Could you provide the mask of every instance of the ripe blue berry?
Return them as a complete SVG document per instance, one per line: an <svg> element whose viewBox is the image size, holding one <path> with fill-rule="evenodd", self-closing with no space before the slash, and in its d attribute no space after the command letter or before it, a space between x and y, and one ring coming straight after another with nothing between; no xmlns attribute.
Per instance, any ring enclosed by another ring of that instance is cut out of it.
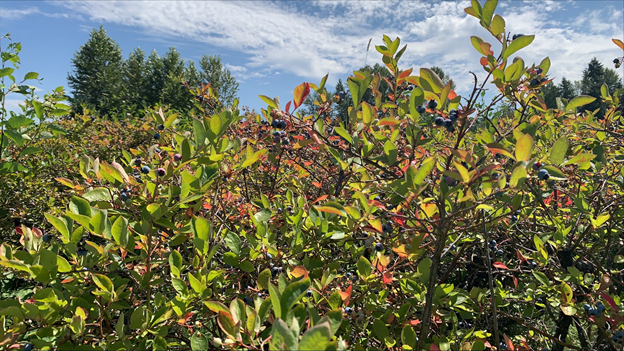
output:
<svg viewBox="0 0 624 351"><path fill-rule="evenodd" d="M376 251L380 252L384 250L384 245L381 243L376 243L375 248Z"/></svg>
<svg viewBox="0 0 624 351"><path fill-rule="evenodd" d="M426 113L426 109L425 107L421 105L422 106L418 106L417 108L417 112L420 114L424 113L425 111Z"/></svg>
<svg viewBox="0 0 624 351"><path fill-rule="evenodd" d="M436 109L438 105L438 104L436 100L430 100L428 103L428 107L431 109Z"/></svg>
<svg viewBox="0 0 624 351"><path fill-rule="evenodd" d="M157 171L158 176L162 177L163 176L167 173L166 172L164 168L158 168Z"/></svg>
<svg viewBox="0 0 624 351"><path fill-rule="evenodd" d="M549 178L549 174L547 170L545 169L540 169L537 175L538 179L543 180L548 180Z"/></svg>
<svg viewBox="0 0 624 351"><path fill-rule="evenodd" d="M444 119L443 121L444 127L448 128L447 129L453 126L453 121L450 119Z"/></svg>
<svg viewBox="0 0 624 351"><path fill-rule="evenodd" d="M49 234L44 234L42 238L43 242L48 243L51 241L51 235Z"/></svg>
<svg viewBox="0 0 624 351"><path fill-rule="evenodd" d="M346 307L344 310L345 313L350 314L354 311L353 310L351 307Z"/></svg>
<svg viewBox="0 0 624 351"><path fill-rule="evenodd" d="M161 124L158 126L158 130L162 131L163 129L164 131L164 127L165 128L163 124Z"/></svg>
<svg viewBox="0 0 624 351"><path fill-rule="evenodd" d="M141 170L142 173L144 174L148 174L150 172L150 168L147 166L143 166Z"/></svg>
<svg viewBox="0 0 624 351"><path fill-rule="evenodd" d="M434 124L438 126L442 126L443 125L445 121L443 117L438 117L434 119Z"/></svg>
<svg viewBox="0 0 624 351"><path fill-rule="evenodd" d="M313 295L312 291L310 290L308 290L306 294L307 297L312 297Z"/></svg>
<svg viewBox="0 0 624 351"><path fill-rule="evenodd" d="M30 343L27 343L24 347L24 351L33 351L35 347L34 348L34 344Z"/></svg>
<svg viewBox="0 0 624 351"><path fill-rule="evenodd" d="M157 140L160 139L160 135L159 133L155 133L153 136L153 138Z"/></svg>

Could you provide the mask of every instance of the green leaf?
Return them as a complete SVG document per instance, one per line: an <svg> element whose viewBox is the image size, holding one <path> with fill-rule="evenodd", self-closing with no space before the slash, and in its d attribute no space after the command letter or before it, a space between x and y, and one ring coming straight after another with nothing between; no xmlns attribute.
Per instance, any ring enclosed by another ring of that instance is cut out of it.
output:
<svg viewBox="0 0 624 351"><path fill-rule="evenodd" d="M565 112L573 111L578 107L586 105L591 103L597 99L594 97L589 96L585 95L581 95L581 96L574 97L567 105L565 109L567 111Z"/></svg>
<svg viewBox="0 0 624 351"><path fill-rule="evenodd" d="M568 165L581 163L590 161L594 159L597 155L588 153L581 153L563 163L563 165Z"/></svg>
<svg viewBox="0 0 624 351"><path fill-rule="evenodd" d="M550 286L550 282L548 278L544 273L534 270L532 270L532 273L537 280L538 281L544 286Z"/></svg>
<svg viewBox="0 0 624 351"><path fill-rule="evenodd" d="M275 349L280 350L285 349L281 346L284 344L287 350L295 351L299 349L297 348L298 342L298 338L294 333L282 319L277 319L273 324L271 332L272 338L271 342Z"/></svg>
<svg viewBox="0 0 624 351"><path fill-rule="evenodd" d="M302 337L297 350L300 351L312 351L325 350L330 341L331 333L331 327L329 323L325 322L326 323L319 324L307 330Z"/></svg>
<svg viewBox="0 0 624 351"><path fill-rule="evenodd" d="M481 18L483 22L484 22L486 26L490 26L490 24L492 21L492 17L494 14L498 1L499 0L486 0L485 4L483 5Z"/></svg>
<svg viewBox="0 0 624 351"><path fill-rule="evenodd" d="M305 279L291 283L286 287L282 293L280 300L281 310L282 314L286 313L294 306L296 302L304 296L310 286L310 278L305 278Z"/></svg>
<svg viewBox="0 0 624 351"><path fill-rule="evenodd" d="M195 332L191 338L191 350L194 351L203 351L208 350L208 341L206 337L200 333L199 332Z"/></svg>
<svg viewBox="0 0 624 351"><path fill-rule="evenodd" d="M436 162L434 157L431 157L423 161L418 171L414 166L409 166L409 167L406 173L406 181L408 186L411 186L414 191L418 189L433 168Z"/></svg>
<svg viewBox="0 0 624 351"><path fill-rule="evenodd" d="M240 237L235 233L230 231L228 231L225 237L225 242L229 249L238 256L240 255L241 241Z"/></svg>
<svg viewBox="0 0 624 351"><path fill-rule="evenodd" d="M170 253L169 258L169 263L171 272L174 277L179 278L182 268L182 257L180 253L176 250L174 250Z"/></svg>
<svg viewBox="0 0 624 351"><path fill-rule="evenodd" d="M573 292L570 286L566 283L562 281L560 286L560 290L564 304L569 304L571 301L573 296Z"/></svg>
<svg viewBox="0 0 624 351"><path fill-rule="evenodd" d="M428 83L430 83L433 89L433 92L437 94L441 93L444 86L443 82L435 72L429 68L421 68L420 71L420 77L425 79Z"/></svg>
<svg viewBox="0 0 624 351"><path fill-rule="evenodd" d="M14 68L7 67L5 68L0 68L0 78L12 74L14 72Z"/></svg>
<svg viewBox="0 0 624 351"><path fill-rule="evenodd" d="M533 42L535 36L533 35L525 35L520 37L519 37L512 41L504 52L503 55L503 60L505 60L513 54L523 48L529 45Z"/></svg>
<svg viewBox="0 0 624 351"><path fill-rule="evenodd" d="M129 240L128 223L127 219L120 215L113 224L111 229L111 233L117 244L125 248L128 244Z"/></svg>
<svg viewBox="0 0 624 351"><path fill-rule="evenodd" d="M153 351L166 351L168 350L168 346L166 340L162 337L158 336L154 338L153 345Z"/></svg>
<svg viewBox="0 0 624 351"><path fill-rule="evenodd" d="M187 283L182 280L177 278L173 278L171 281L173 286L175 290L182 294L184 296L188 295L188 288L186 284Z"/></svg>
<svg viewBox="0 0 624 351"><path fill-rule="evenodd" d="M338 126L334 128L334 131L337 133L351 144L353 144L353 140L352 138L344 128Z"/></svg>
<svg viewBox="0 0 624 351"><path fill-rule="evenodd" d="M342 309L335 309L333 310L328 312L316 323L314 324L321 324L325 322L329 322L331 326L331 333L332 337L338 330L341 324L343 319L342 315L343 315Z"/></svg>
<svg viewBox="0 0 624 351"><path fill-rule="evenodd" d="M500 15L496 14L492 20L490 26L490 31L491 29L493 36L497 36L505 32L505 28L506 24L504 20Z"/></svg>
<svg viewBox="0 0 624 351"><path fill-rule="evenodd" d="M230 314L222 311L221 310L218 314L217 320L220 327L225 333L233 339L238 340L239 336L239 332L238 327Z"/></svg>
<svg viewBox="0 0 624 351"><path fill-rule="evenodd" d="M410 95L410 116L411 114L413 120L420 115L417 111L417 107L423 105L424 101L424 93L421 87L415 87L412 91Z"/></svg>
<svg viewBox="0 0 624 351"><path fill-rule="evenodd" d="M123 313L122 311L121 313L118 320L116 325L115 326L115 330L117 334L117 337L122 338L124 337L125 316L125 315L124 311Z"/></svg>
<svg viewBox="0 0 624 351"><path fill-rule="evenodd" d="M387 164L389 165L393 165L396 161L398 155L398 151L396 147L392 141L388 140L387 140L384 145L384 151L387 156Z"/></svg>
<svg viewBox="0 0 624 351"><path fill-rule="evenodd" d="M390 335L389 331L386 325L386 323L379 319L375 319L373 322L373 329L378 338L378 339L383 340L387 337L391 336Z"/></svg>
<svg viewBox="0 0 624 351"><path fill-rule="evenodd" d="M88 192L83 195L84 198L91 202L96 201L103 201L107 202L112 200L110 194L109 190L107 188L101 187L102 188L97 188L92 190Z"/></svg>
<svg viewBox="0 0 624 351"><path fill-rule="evenodd" d="M519 185L522 180L526 178L527 178L527 173L525 168L521 166L518 166L513 170L510 181L510 187L514 188Z"/></svg>
<svg viewBox="0 0 624 351"><path fill-rule="evenodd" d="M228 308L223 303L215 301L205 301L204 304L212 311L216 313L223 312L230 313Z"/></svg>
<svg viewBox="0 0 624 351"><path fill-rule="evenodd" d="M550 154L550 162L555 165L561 165L564 161L565 157L569 144L569 143L566 137L560 137L555 143L551 149Z"/></svg>
<svg viewBox="0 0 624 351"><path fill-rule="evenodd" d="M72 267L66 259L61 256L57 256L57 260L58 272L63 273L70 272L72 269Z"/></svg>
<svg viewBox="0 0 624 351"><path fill-rule="evenodd" d="M411 326L407 325L405 325L402 330L401 335L402 344L410 346L413 350L416 346L416 341L417 343L416 334L414 330Z"/></svg>
<svg viewBox="0 0 624 351"><path fill-rule="evenodd" d="M358 261L357 264L357 269L360 276L360 277L365 279L367 277L371 274L371 263L365 257L361 256Z"/></svg>
<svg viewBox="0 0 624 351"><path fill-rule="evenodd" d="M51 215L46 213L45 217L57 230L63 237L65 243L69 242L70 238L69 230L68 229L67 224L64 220Z"/></svg>
<svg viewBox="0 0 624 351"><path fill-rule="evenodd" d="M201 120L197 119L193 119L193 125L195 140L196 148L198 148L202 147L205 143L206 138L208 137L208 133L207 133L204 125Z"/></svg>
<svg viewBox="0 0 624 351"><path fill-rule="evenodd" d="M112 281L107 276L100 274L92 274L92 277L95 284L101 289L109 292L113 292L114 291L114 287Z"/></svg>
<svg viewBox="0 0 624 351"><path fill-rule="evenodd" d="M531 157L532 152L534 147L534 141L530 134L525 134L517 140L516 145L515 152L515 156L517 161L528 161Z"/></svg>
<svg viewBox="0 0 624 351"><path fill-rule="evenodd" d="M270 297L275 315L276 318L281 318L282 316L282 312L280 300L281 300L281 295L277 288L271 283L269 283L269 289L268 287ZM1 260L0 263L2 262Z"/></svg>
<svg viewBox="0 0 624 351"><path fill-rule="evenodd" d="M270 277L271 279L271 271L267 268L259 274L257 281L258 289L263 290L267 290L269 285Z"/></svg>
<svg viewBox="0 0 624 351"><path fill-rule="evenodd" d="M260 99L266 103L266 104L274 109L277 109L277 106L274 100L267 96L263 95L258 95Z"/></svg>

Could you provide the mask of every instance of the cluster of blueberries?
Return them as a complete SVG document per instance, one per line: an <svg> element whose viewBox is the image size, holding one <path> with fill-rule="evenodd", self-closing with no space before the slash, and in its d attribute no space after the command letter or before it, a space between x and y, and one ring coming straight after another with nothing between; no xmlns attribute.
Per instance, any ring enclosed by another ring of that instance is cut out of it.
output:
<svg viewBox="0 0 624 351"><path fill-rule="evenodd" d="M273 134L273 141L276 143L280 143L280 141L283 145L287 145L289 144L289 140L285 131L275 131Z"/></svg>
<svg viewBox="0 0 624 351"><path fill-rule="evenodd" d="M624 331L620 331L622 330L618 331L613 335L611 339L616 343L622 344L623 342L624 344Z"/></svg>
<svg viewBox="0 0 624 351"><path fill-rule="evenodd" d="M493 239L488 242L489 249L496 252L495 253L495 254L501 256L505 253L504 252L502 249L498 249L496 240Z"/></svg>
<svg viewBox="0 0 624 351"><path fill-rule="evenodd" d="M441 126L445 127L448 132L453 132L455 129L454 125L458 118L457 110L453 109L449 112L448 118L444 118L440 116L436 118L435 117L434 124L437 126Z"/></svg>
<svg viewBox="0 0 624 351"><path fill-rule="evenodd" d="M157 140L161 138L159 137L161 137L159 132L158 132L156 132L153 136L154 139ZM163 131L164 129L164 125L160 124L158 127L158 129L159 131Z"/></svg>
<svg viewBox="0 0 624 351"><path fill-rule="evenodd" d="M595 308L592 308L589 304L585 304L583 307L586 312L591 316L601 317L603 312L607 309L606 308L602 303L603 302L598 301Z"/></svg>
<svg viewBox="0 0 624 351"><path fill-rule="evenodd" d="M283 129L287 127L287 125L285 121L281 120L273 119L271 123L271 127L279 129Z"/></svg>

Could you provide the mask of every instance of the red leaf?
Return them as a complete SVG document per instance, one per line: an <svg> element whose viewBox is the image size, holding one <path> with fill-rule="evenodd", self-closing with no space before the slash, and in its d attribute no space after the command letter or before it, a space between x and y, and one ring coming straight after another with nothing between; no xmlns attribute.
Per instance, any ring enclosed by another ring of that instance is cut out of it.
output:
<svg viewBox="0 0 624 351"><path fill-rule="evenodd" d="M15 227L15 230L18 234L23 235L23 231L22 231L21 227Z"/></svg>
<svg viewBox="0 0 624 351"><path fill-rule="evenodd" d="M489 64L486 57L482 57L480 60L480 64L483 66L488 66Z"/></svg>
<svg viewBox="0 0 624 351"><path fill-rule="evenodd" d="M308 95L310 91L310 88L308 83L302 83L302 84L296 87L294 91L294 108L297 109L303 102Z"/></svg>
<svg viewBox="0 0 624 351"><path fill-rule="evenodd" d="M432 343L430 346L430 351L441 351L439 347L436 345Z"/></svg>
<svg viewBox="0 0 624 351"><path fill-rule="evenodd" d="M613 298L603 292L599 292L600 296L607 301L610 306L614 309L616 313L620 312Z"/></svg>
<svg viewBox="0 0 624 351"><path fill-rule="evenodd" d="M513 275L513 280L515 288L516 290L518 287L518 281L516 277L514 276Z"/></svg>
<svg viewBox="0 0 624 351"><path fill-rule="evenodd" d="M288 103L286 105L285 110L286 114L289 114L290 106L292 101L288 101Z"/></svg>
<svg viewBox="0 0 624 351"><path fill-rule="evenodd" d="M456 96L457 98L457 95L455 91L451 89L449 92L448 96L448 100L453 100Z"/></svg>
<svg viewBox="0 0 624 351"><path fill-rule="evenodd" d="M508 268L504 263L500 262L497 262L493 263L493 266L500 269L508 269Z"/></svg>
<svg viewBox="0 0 624 351"><path fill-rule="evenodd" d="M406 324L412 326L418 326L416 325L420 324L420 320L418 319L414 319L416 320L411 320L405 323Z"/></svg>

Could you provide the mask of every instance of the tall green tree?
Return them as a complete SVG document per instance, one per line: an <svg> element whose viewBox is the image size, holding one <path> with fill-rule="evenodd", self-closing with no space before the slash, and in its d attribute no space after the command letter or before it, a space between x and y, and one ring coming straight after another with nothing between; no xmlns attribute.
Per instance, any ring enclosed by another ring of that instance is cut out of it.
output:
<svg viewBox="0 0 624 351"><path fill-rule="evenodd" d="M158 103L162 103L164 98L163 94L166 78L165 67L161 58L155 50L153 50L148 57L146 63L146 75L147 75L144 95L145 101L148 106L152 106Z"/></svg>
<svg viewBox="0 0 624 351"><path fill-rule="evenodd" d="M121 98L124 94L123 90L123 60L121 47L109 36L101 25L99 31L95 29L91 31L89 40L74 55L72 62L73 72L68 73L67 79L71 95L70 102L75 112L82 113L83 104L97 111L102 115L107 115L112 111L121 107Z"/></svg>
<svg viewBox="0 0 624 351"><path fill-rule="evenodd" d="M583 74L580 83L580 90L581 94L591 96L597 99L584 107L587 110L593 111L597 109L601 109L597 114L597 118L601 118L606 110L607 105L601 101L601 85L606 84L609 89L609 92L612 93L616 90L622 88L622 79L618 76L617 72L612 69L605 67L594 57L589 63L587 68L583 70Z"/></svg>
<svg viewBox="0 0 624 351"><path fill-rule="evenodd" d="M127 108L127 112L135 116L145 107L145 93L147 85L147 81L148 77L146 69L146 57L144 51L137 47L130 53L128 58L124 63L124 67L123 84L125 88L125 94L124 98Z"/></svg>
<svg viewBox="0 0 624 351"><path fill-rule="evenodd" d="M164 103L177 110L181 111L185 111L190 108L192 99L191 95L185 87L181 86L180 82L184 79L184 74L186 70L186 65L179 52L175 48L171 47L168 52L164 55L162 59L164 70L165 78L163 86Z"/></svg>
<svg viewBox="0 0 624 351"><path fill-rule="evenodd" d="M239 85L229 70L224 68L220 56L210 55L203 55L199 63L200 67L200 74L201 82L205 84L211 83L211 87L215 90L222 104L226 106L231 106L239 90Z"/></svg>

